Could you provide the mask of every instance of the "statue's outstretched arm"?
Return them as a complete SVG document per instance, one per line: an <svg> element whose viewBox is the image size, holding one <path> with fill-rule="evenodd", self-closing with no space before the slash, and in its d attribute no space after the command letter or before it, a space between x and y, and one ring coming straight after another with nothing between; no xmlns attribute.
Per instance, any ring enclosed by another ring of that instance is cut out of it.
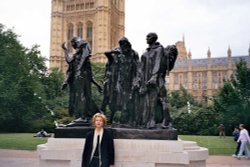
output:
<svg viewBox="0 0 250 167"><path fill-rule="evenodd" d="M119 54L120 52L119 48L115 48L115 49L104 52L105 55L110 63L112 63L114 59L113 56L113 54Z"/></svg>
<svg viewBox="0 0 250 167"><path fill-rule="evenodd" d="M69 54L69 52L65 45L65 41L61 46L64 51L64 56L67 63L69 63L74 59L72 55L71 57Z"/></svg>

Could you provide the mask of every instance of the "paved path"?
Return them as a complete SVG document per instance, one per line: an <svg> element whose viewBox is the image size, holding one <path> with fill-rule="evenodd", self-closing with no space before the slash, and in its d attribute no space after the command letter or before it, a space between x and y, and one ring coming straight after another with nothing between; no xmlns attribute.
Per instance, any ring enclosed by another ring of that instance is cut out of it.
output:
<svg viewBox="0 0 250 167"><path fill-rule="evenodd" d="M250 167L250 160L248 160L244 158L240 160L237 159L230 156L209 156L209 157L206 162L207 165L205 166L210 167Z"/></svg>
<svg viewBox="0 0 250 167"><path fill-rule="evenodd" d="M0 149L0 167L38 167L39 165L37 152L35 151L30 151L14 150ZM208 160L207 158L207 163L206 167L250 167L250 160L244 159L239 160L230 156L209 156Z"/></svg>
<svg viewBox="0 0 250 167"><path fill-rule="evenodd" d="M32 151L14 150L0 149L0 167L38 167L39 165L37 152L36 151Z"/></svg>

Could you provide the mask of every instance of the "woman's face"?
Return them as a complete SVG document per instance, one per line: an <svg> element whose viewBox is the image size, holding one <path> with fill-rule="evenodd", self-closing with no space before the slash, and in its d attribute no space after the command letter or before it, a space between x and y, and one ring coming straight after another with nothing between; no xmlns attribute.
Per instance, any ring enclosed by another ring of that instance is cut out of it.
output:
<svg viewBox="0 0 250 167"><path fill-rule="evenodd" d="M104 125L103 119L100 117L96 117L95 120L95 127L98 128L102 128Z"/></svg>

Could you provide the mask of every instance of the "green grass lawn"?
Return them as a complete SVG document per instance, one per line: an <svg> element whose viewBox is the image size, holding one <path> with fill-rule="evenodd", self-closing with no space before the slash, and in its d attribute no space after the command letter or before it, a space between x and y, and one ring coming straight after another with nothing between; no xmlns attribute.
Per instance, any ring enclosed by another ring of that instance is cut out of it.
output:
<svg viewBox="0 0 250 167"><path fill-rule="evenodd" d="M185 135L179 135L178 137L182 140L193 141L197 142L198 146L205 147L209 149L209 154L212 155L231 155L235 152L236 144L233 140L233 137L229 137L221 138L217 136L205 136ZM5 149L29 150L36 150L36 146L47 142L47 138L45 138L33 137L34 134L30 133L0 133L0 148Z"/></svg>
<svg viewBox="0 0 250 167"><path fill-rule="evenodd" d="M182 140L193 141L197 142L198 145L202 147L205 147L209 149L209 155L230 155L234 154L237 145L234 141L232 136L226 136L224 139L223 137L221 138L218 136L204 136L186 135L179 135L178 137Z"/></svg>
<svg viewBox="0 0 250 167"><path fill-rule="evenodd" d="M0 148L3 149L9 149L26 150L36 150L36 146L40 144L46 143L47 142L47 138L33 137L34 134L30 133L0 133Z"/></svg>

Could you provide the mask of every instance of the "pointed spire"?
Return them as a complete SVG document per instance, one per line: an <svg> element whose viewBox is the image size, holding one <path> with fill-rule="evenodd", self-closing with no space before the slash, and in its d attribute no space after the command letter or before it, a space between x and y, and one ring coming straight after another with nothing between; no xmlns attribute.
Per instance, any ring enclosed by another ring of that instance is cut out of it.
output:
<svg viewBox="0 0 250 167"><path fill-rule="evenodd" d="M249 46L248 53L250 57L250 43Z"/></svg>
<svg viewBox="0 0 250 167"><path fill-rule="evenodd" d="M211 54L210 47L208 47L207 56L209 58L211 58Z"/></svg>
<svg viewBox="0 0 250 167"><path fill-rule="evenodd" d="M192 59L192 54L190 50L189 50L188 54L188 58L191 59Z"/></svg>
<svg viewBox="0 0 250 167"><path fill-rule="evenodd" d="M232 52L230 46L230 44L227 51L228 57L231 57L232 56Z"/></svg>
<svg viewBox="0 0 250 167"><path fill-rule="evenodd" d="M185 43L185 38L184 33L182 38L184 45Z"/></svg>

